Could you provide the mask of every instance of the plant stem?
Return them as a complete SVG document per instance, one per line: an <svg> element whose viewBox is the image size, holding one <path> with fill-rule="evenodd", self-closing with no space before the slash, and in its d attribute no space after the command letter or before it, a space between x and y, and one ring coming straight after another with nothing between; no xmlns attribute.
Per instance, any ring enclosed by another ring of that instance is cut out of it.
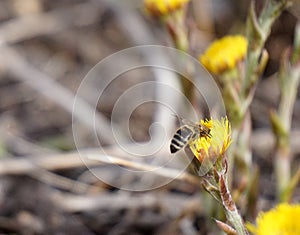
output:
<svg viewBox="0 0 300 235"><path fill-rule="evenodd" d="M291 161L290 138L290 134L293 110L297 95L300 78L300 65L297 63L299 59L299 55L297 56L300 46L300 26L298 25L296 29L295 37L294 52L290 58L289 53L285 53L282 60L280 71L278 76L280 89L281 93L281 97L277 113L271 113L271 119L274 133L276 136L275 170L277 181L277 196L279 200L284 202L289 200L293 191L293 187L290 186L291 182Z"/></svg>
<svg viewBox="0 0 300 235"><path fill-rule="evenodd" d="M236 231L238 235L248 235L248 233L245 227L242 219L237 209L234 201L233 200L227 185L227 181L225 177L221 174L220 181L220 192L223 205L225 209L226 216L229 222L232 224Z"/></svg>
<svg viewBox="0 0 300 235"><path fill-rule="evenodd" d="M260 71L257 70L261 63L262 62L260 58L262 53L265 42L269 35L271 30L271 26L285 8L289 5L290 1L286 0L271 0L267 2L258 18L257 17L255 12L254 1L252 1L248 18L247 27L248 48L248 52L246 60L246 70L245 77L242 84L242 95L246 100L254 85L257 81L260 75Z"/></svg>

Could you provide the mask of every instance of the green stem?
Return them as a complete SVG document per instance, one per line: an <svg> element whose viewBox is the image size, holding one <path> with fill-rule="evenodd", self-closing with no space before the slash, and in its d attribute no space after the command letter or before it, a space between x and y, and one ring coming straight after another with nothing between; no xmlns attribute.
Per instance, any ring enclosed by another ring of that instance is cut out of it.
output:
<svg viewBox="0 0 300 235"><path fill-rule="evenodd" d="M267 2L258 19L256 16L254 4L254 1L252 2L247 22L248 53L246 60L246 69L245 78L242 85L242 96L246 99L251 89L258 79L260 75L260 71L256 70L261 65L260 57L262 53L265 42L269 35L271 30L271 26L285 8L289 5L290 1L286 0L271 0Z"/></svg>
<svg viewBox="0 0 300 235"><path fill-rule="evenodd" d="M235 229L238 235L247 235L249 234L243 222L242 218L239 213L233 200L227 185L227 181L225 176L221 174L220 179L220 191L222 203L225 210L225 213L228 220L231 223Z"/></svg>
<svg viewBox="0 0 300 235"><path fill-rule="evenodd" d="M247 235L249 234L246 229L243 223L242 219L237 210L237 209L233 211L226 211L226 215L229 222L232 224L236 231L238 235Z"/></svg>
<svg viewBox="0 0 300 235"><path fill-rule="evenodd" d="M293 111L294 105L296 100L300 77L300 66L296 64L293 66L291 66L290 61L287 54L283 59L281 69L279 75L279 82L281 93L281 97L277 114L273 113L271 116L271 120L273 125L273 129L276 136L276 145L275 164L275 172L277 180L277 195L280 201L288 201L291 193L286 193L290 184L291 176L291 161L290 138L290 134L292 118ZM298 32L300 35L300 30Z"/></svg>

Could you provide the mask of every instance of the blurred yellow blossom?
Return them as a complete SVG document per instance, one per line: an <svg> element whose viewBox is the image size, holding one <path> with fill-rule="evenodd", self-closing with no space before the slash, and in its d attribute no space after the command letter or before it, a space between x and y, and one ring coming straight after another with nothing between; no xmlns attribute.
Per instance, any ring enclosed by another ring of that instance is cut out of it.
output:
<svg viewBox="0 0 300 235"><path fill-rule="evenodd" d="M226 36L220 39L213 42L203 55L201 55L199 59L203 66L209 71L215 74L219 74L227 70L233 69L237 64L240 61L245 57L247 51L247 47L248 43L246 37L239 35L233 36Z"/></svg>
<svg viewBox="0 0 300 235"><path fill-rule="evenodd" d="M299 221L300 215L300 204L294 204L294 205L283 203L273 209L267 212L260 213L256 220L257 227L252 225L248 224L248 229L256 235L300 235L300 225Z"/></svg>
<svg viewBox="0 0 300 235"><path fill-rule="evenodd" d="M168 14L173 11L181 8L188 2L191 0L144 0L144 4L147 11L150 14L154 16L162 16Z"/></svg>
<svg viewBox="0 0 300 235"><path fill-rule="evenodd" d="M205 157L211 154L218 157L224 154L231 142L231 127L227 117L220 120L216 119L202 120L201 119L200 124L207 129L211 131L209 131L210 136L201 137L191 142L189 145L190 148L195 157L201 162L202 162Z"/></svg>

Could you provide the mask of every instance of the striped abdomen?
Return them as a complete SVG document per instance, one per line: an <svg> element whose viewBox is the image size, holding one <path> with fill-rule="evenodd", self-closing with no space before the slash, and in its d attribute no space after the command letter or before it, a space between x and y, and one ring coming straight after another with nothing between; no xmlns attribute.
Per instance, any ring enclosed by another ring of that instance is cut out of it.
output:
<svg viewBox="0 0 300 235"><path fill-rule="evenodd" d="M171 141L170 148L171 153L175 153L187 145L189 141L195 133L195 131L190 127L186 125L183 126L177 130L173 137Z"/></svg>

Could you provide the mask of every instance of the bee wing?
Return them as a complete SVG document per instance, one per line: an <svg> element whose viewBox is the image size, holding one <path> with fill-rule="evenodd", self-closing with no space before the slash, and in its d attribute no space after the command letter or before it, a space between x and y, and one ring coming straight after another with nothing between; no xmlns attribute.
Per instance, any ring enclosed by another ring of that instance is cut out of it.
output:
<svg viewBox="0 0 300 235"><path fill-rule="evenodd" d="M215 165L217 160L217 157L205 157L201 163L200 168L199 166L198 172L199 176L203 176L207 174Z"/></svg>
<svg viewBox="0 0 300 235"><path fill-rule="evenodd" d="M218 156L213 153L204 154L206 153L204 152L202 153L205 157L201 158L203 159L201 160L196 159L196 157L194 158L197 163L198 168L197 171L197 172L199 176L203 176L207 174L215 165L218 158ZM195 148L197 147L195 146L194 146ZM210 153L210 150L209 151Z"/></svg>
<svg viewBox="0 0 300 235"><path fill-rule="evenodd" d="M179 119L182 124L187 125L193 127L198 127L198 124L187 119L186 119L174 114L175 117Z"/></svg>

